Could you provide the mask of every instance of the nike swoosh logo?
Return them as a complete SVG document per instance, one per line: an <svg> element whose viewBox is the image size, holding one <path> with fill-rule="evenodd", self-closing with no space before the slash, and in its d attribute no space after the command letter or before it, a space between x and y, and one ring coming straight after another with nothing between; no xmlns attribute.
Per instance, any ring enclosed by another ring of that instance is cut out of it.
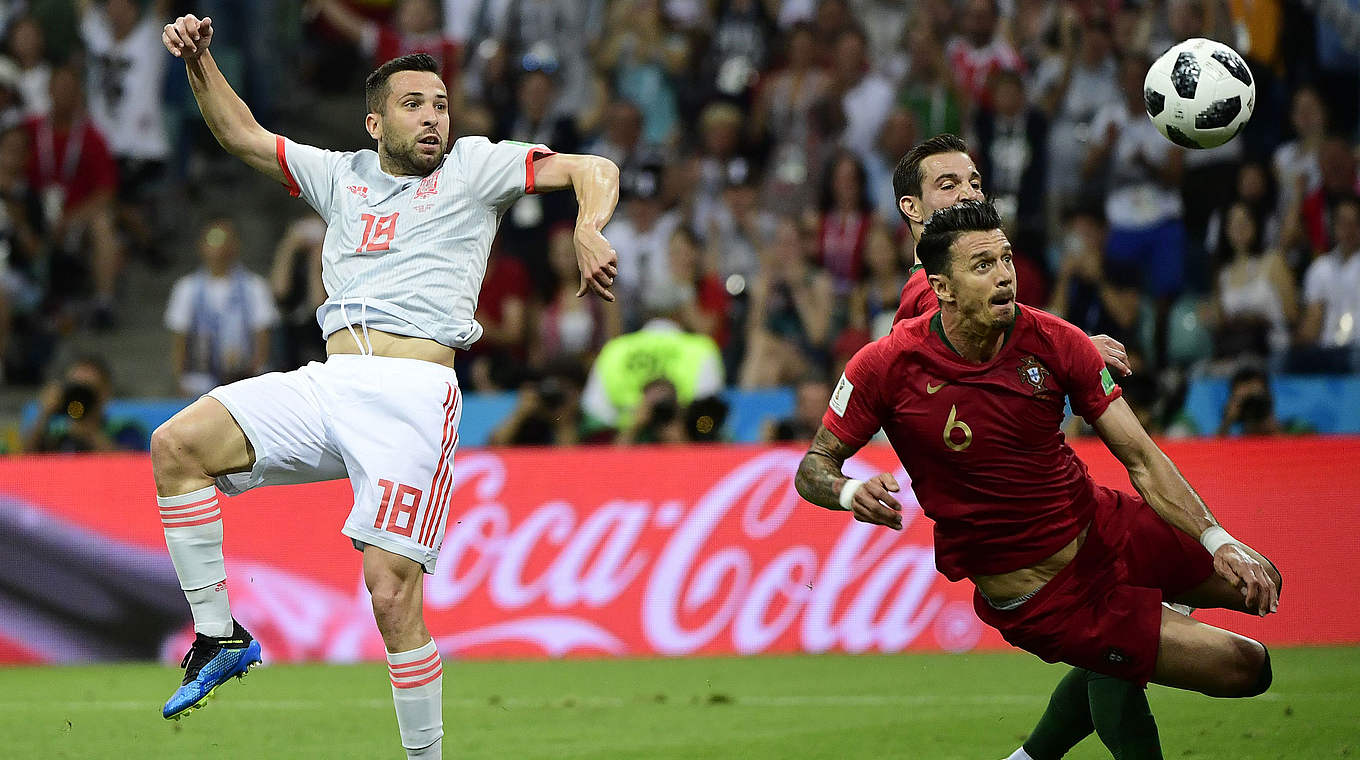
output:
<svg viewBox="0 0 1360 760"><path fill-rule="evenodd" d="M937 385L932 384L928 382L926 386L927 393L932 395L936 393L941 389L949 383L947 382L942 382Z"/></svg>

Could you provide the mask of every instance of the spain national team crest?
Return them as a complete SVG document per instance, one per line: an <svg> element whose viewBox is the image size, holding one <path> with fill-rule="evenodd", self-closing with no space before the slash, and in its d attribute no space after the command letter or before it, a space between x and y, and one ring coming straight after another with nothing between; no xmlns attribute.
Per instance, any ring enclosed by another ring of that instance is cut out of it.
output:
<svg viewBox="0 0 1360 760"><path fill-rule="evenodd" d="M1018 369L1021 379L1029 385L1035 394L1045 393L1049 390L1045 384L1045 380L1052 373L1033 355L1024 357Z"/></svg>
<svg viewBox="0 0 1360 760"><path fill-rule="evenodd" d="M440 175L442 168L435 170L433 173L422 179L415 193L415 199L418 200L436 195L438 191L438 184Z"/></svg>

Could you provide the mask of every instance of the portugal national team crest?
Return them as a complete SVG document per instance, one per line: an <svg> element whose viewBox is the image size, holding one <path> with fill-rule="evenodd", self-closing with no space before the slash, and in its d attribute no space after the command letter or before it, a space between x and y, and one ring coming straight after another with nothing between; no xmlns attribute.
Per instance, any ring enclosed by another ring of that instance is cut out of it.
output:
<svg viewBox="0 0 1360 760"><path fill-rule="evenodd" d="M1030 385L1035 395L1049 391L1045 384L1046 378L1050 375L1050 371L1035 357L1031 355L1024 358L1018 369L1021 379Z"/></svg>
<svg viewBox="0 0 1360 760"><path fill-rule="evenodd" d="M417 200L437 195L439 178L442 168L435 170L433 173L422 179L416 191L415 196Z"/></svg>

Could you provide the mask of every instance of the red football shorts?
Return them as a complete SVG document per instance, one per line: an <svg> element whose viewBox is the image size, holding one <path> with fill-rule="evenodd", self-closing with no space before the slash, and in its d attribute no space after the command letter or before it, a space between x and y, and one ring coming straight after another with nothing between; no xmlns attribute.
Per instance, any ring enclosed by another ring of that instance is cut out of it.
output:
<svg viewBox="0 0 1360 760"><path fill-rule="evenodd" d="M1213 559L1197 541L1164 521L1139 496L1098 487L1094 519L1074 560L1021 606L1012 610L996 610L976 591L973 604L980 619L1000 631L1008 642L1049 662L1059 661L1146 686L1155 671L1163 603L1203 583L1213 572Z"/></svg>

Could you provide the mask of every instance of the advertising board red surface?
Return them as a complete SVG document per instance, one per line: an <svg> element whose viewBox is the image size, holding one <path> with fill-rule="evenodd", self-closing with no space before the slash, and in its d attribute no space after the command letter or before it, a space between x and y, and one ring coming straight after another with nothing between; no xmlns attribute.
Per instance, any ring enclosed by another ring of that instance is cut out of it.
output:
<svg viewBox="0 0 1360 760"><path fill-rule="evenodd" d="M458 453L453 509L437 569L425 582L427 621L445 654L472 657L628 656L810 652L964 651L1008 646L971 611L971 585L949 583L934 570L930 525L907 492L908 516L901 534L860 524L802 502L792 484L801 449L711 446L679 448L466 451ZM147 457L129 456L0 459L0 515L13 544L48 546L31 561L7 563L0 580L10 592L0 623L0 662L73 661L138 656L139 649L112 636L96 647L74 631L149 624L155 653L178 654L189 636L187 610L168 566ZM1353 543L1360 532L1360 438L1166 442L1164 448L1230 531L1276 561L1286 579L1279 613L1265 620L1208 610L1196 616L1273 644L1360 643L1360 612L1349 602L1360 565ZM272 661L377 659L383 656L360 575L359 555L338 531L353 499L347 481L262 489L223 502L232 609L266 646ZM1128 488L1123 470L1098 442L1079 441L1076 448L1100 483ZM846 470L861 477L886 469L907 483L890 449L870 446ZM73 557L86 576L63 580L73 562L53 557Z"/></svg>

